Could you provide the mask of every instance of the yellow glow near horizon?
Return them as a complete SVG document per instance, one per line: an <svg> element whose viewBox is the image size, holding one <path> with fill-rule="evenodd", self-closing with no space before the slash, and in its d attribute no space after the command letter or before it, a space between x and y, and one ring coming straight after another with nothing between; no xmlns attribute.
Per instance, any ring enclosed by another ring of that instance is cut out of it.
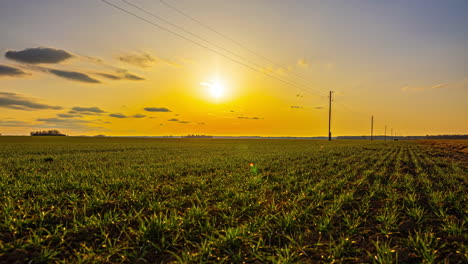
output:
<svg viewBox="0 0 468 264"><path fill-rule="evenodd" d="M218 79L215 79L208 82L203 82L199 84L207 88L206 92L210 95L209 96L218 101L226 97L227 93L226 85L222 80Z"/></svg>

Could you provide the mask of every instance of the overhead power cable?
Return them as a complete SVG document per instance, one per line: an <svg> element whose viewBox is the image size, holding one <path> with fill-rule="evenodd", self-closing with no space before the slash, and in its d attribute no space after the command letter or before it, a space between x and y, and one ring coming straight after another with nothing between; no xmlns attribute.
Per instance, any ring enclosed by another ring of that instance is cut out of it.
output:
<svg viewBox="0 0 468 264"><path fill-rule="evenodd" d="M287 78L278 73L273 70L266 68L259 64L239 55L239 54L227 49L192 32L155 14L131 2L126 0L121 0L131 6L151 16L152 17L157 19L182 31L187 34L213 46L220 50L221 50L235 57L259 68L272 74L280 76L286 80L299 86L304 86L304 85L292 79ZM309 90L314 91L321 94L321 91L310 88L306 88ZM282 68L280 65L276 67Z"/></svg>
<svg viewBox="0 0 468 264"><path fill-rule="evenodd" d="M192 16L178 8L170 4L163 0L160 0L161 3L167 7L174 10L175 11L185 17L191 20L201 26L216 34L221 37L231 42L247 51L252 54L267 61L273 65L273 66L281 68L282 66L271 59L249 48L245 45L239 41L236 40L224 34L210 26L204 23L200 20ZM290 73L298 78L302 79L304 81L308 82L310 81L306 79L300 75L294 72L290 72Z"/></svg>
<svg viewBox="0 0 468 264"><path fill-rule="evenodd" d="M202 48L210 51L216 54L234 62L245 67L255 71L263 74L269 77L304 91L312 93L317 95L322 96L322 94L303 87L277 77L266 72L258 69L248 64L241 61L237 60L214 49L208 46L198 42L185 36L163 26L145 18L134 13L128 10L114 4L106 0L100 0L110 6L137 18L154 26L165 31L185 40L194 44Z"/></svg>

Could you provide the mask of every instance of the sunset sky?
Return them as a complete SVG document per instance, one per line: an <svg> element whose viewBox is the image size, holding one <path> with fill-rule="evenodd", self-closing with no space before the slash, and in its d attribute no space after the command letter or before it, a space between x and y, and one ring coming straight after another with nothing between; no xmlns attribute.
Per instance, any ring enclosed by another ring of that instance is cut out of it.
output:
<svg viewBox="0 0 468 264"><path fill-rule="evenodd" d="M3 135L26 134L34 130L57 129L69 135L153 136L198 134L221 135L298 136L326 136L328 129L328 91L334 91L332 130L334 136L370 134L370 117L375 116L375 134L383 134L385 125L399 135L468 134L468 0L350 0L334 1L294 0L105 0L147 20L142 20L99 0L64 1L60 0L9 0L0 2L0 131ZM153 16L158 16L172 24L158 20ZM144 8L146 13L128 3ZM177 34L161 29L157 24Z"/></svg>

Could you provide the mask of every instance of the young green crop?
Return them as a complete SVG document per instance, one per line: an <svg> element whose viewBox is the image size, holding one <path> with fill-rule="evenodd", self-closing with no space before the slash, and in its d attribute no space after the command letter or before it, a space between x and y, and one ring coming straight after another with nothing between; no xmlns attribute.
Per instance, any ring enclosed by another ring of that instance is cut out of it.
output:
<svg viewBox="0 0 468 264"><path fill-rule="evenodd" d="M429 147L415 142L366 141L261 140L168 139L49 137L0 137L0 263L82 263L172 263L319 263L360 262L368 263L433 262L463 263L468 261L464 242L468 240L466 228L468 166L466 162L442 155Z"/></svg>

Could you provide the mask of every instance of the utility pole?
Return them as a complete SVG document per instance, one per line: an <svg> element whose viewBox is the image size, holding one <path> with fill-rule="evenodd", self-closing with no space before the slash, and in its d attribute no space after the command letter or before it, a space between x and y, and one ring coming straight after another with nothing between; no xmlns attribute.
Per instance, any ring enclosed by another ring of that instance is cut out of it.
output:
<svg viewBox="0 0 468 264"><path fill-rule="evenodd" d="M332 91L330 91L329 96L329 131L328 139L330 142L332 137L331 128L331 108L332 104L331 106L332 100Z"/></svg>
<svg viewBox="0 0 468 264"><path fill-rule="evenodd" d="M391 128L391 140L393 140L393 128Z"/></svg>
<svg viewBox="0 0 468 264"><path fill-rule="evenodd" d="M384 139L386 142L386 136L387 126L385 125Z"/></svg>
<svg viewBox="0 0 468 264"><path fill-rule="evenodd" d="M371 142L373 139L373 128L374 118L372 115L371 120Z"/></svg>

